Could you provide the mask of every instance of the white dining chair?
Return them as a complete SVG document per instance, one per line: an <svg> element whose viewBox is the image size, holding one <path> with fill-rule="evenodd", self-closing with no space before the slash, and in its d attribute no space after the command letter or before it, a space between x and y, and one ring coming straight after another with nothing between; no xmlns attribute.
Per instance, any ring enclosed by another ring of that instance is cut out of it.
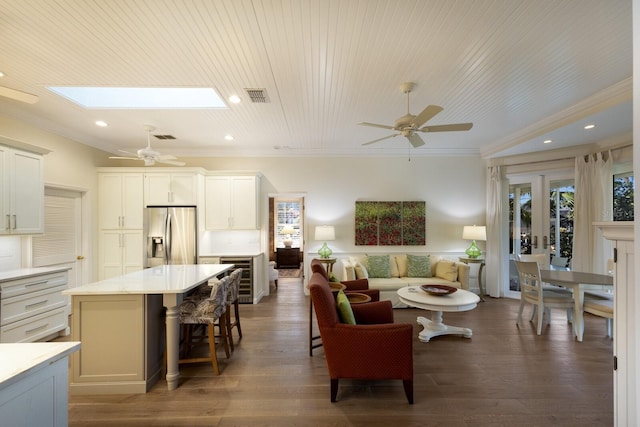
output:
<svg viewBox="0 0 640 427"><path fill-rule="evenodd" d="M540 269L538 263L534 261L515 261L519 273L521 292L521 299L517 321L518 328L522 323L522 315L525 304L529 303L534 306L537 317L537 334L541 336L542 330L542 326L544 315L547 319L547 324L550 324L550 308L564 308L569 314L574 308L574 300L572 294L560 293L544 287L540 278Z"/></svg>
<svg viewBox="0 0 640 427"><path fill-rule="evenodd" d="M583 311L606 319L606 329L608 337L612 337L613 324L614 312L614 301L609 299L593 298L589 298L585 296L585 299L583 305Z"/></svg>

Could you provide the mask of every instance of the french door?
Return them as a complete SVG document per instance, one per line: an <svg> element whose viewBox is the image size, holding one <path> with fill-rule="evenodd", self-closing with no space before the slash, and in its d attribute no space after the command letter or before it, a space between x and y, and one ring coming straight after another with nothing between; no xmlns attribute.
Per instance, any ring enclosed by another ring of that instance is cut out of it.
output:
<svg viewBox="0 0 640 427"><path fill-rule="evenodd" d="M573 206L574 184L572 175L566 174L530 175L521 175L508 177L509 181L509 255L509 280L504 291L506 297L519 298L519 282L515 262L517 255L541 255L545 267L549 266L552 261L560 268L570 265L573 236Z"/></svg>

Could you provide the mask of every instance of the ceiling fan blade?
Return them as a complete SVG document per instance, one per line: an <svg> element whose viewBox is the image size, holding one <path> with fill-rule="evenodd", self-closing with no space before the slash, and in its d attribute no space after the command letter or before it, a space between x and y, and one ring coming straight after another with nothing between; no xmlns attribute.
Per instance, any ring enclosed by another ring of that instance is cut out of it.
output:
<svg viewBox="0 0 640 427"><path fill-rule="evenodd" d="M38 96L17 90L11 89L0 85L0 96L2 96L19 101L31 104L35 103L39 100Z"/></svg>
<svg viewBox="0 0 640 427"><path fill-rule="evenodd" d="M137 153L130 152L125 150L118 149L117 151L137 158L138 157Z"/></svg>
<svg viewBox="0 0 640 427"><path fill-rule="evenodd" d="M183 162L182 162L171 160L156 159L156 161L157 163L166 164L177 166L183 166L187 163Z"/></svg>
<svg viewBox="0 0 640 427"><path fill-rule="evenodd" d="M160 161L161 160L174 160L178 159L174 156L172 155L158 155L157 157L156 155L156 160Z"/></svg>
<svg viewBox="0 0 640 427"><path fill-rule="evenodd" d="M418 128L432 118L437 114L443 110L443 108L439 106L435 105L429 105L419 114L412 120L411 124Z"/></svg>
<svg viewBox="0 0 640 427"><path fill-rule="evenodd" d="M399 132L398 134L394 134L390 135L374 140L361 144L363 145L369 145L383 140L401 135Z"/></svg>
<svg viewBox="0 0 640 427"><path fill-rule="evenodd" d="M411 133L407 138L415 149L423 145L425 145L425 143L419 135L415 133Z"/></svg>
<svg viewBox="0 0 640 427"><path fill-rule="evenodd" d="M395 128L393 126L377 124L365 122L361 122L363 123L359 123L359 125L382 128L392 130Z"/></svg>
<svg viewBox="0 0 640 427"><path fill-rule="evenodd" d="M431 126L426 126L418 130L424 132L433 132L456 131L465 131L469 130L473 127L473 123L461 123L457 124L451 124Z"/></svg>
<svg viewBox="0 0 640 427"><path fill-rule="evenodd" d="M133 160L144 160L138 157L130 157L116 156L112 156L108 158L111 159L116 159Z"/></svg>

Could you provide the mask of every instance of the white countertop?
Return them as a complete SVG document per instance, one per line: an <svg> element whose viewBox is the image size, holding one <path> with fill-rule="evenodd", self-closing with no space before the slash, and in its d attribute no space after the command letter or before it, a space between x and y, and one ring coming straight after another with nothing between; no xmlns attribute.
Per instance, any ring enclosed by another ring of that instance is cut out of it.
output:
<svg viewBox="0 0 640 427"><path fill-rule="evenodd" d="M8 271L0 272L0 282L1 282L34 276L44 274L57 272L69 270L70 267L59 267L37 267L17 269Z"/></svg>
<svg viewBox="0 0 640 427"><path fill-rule="evenodd" d="M0 344L0 390L20 380L31 373L80 349L80 342L43 342L41 343L8 343Z"/></svg>
<svg viewBox="0 0 640 427"><path fill-rule="evenodd" d="M163 265L138 271L121 276L65 290L61 293L67 295L98 295L121 294L176 294L185 292L232 268L234 264L196 264L194 265Z"/></svg>

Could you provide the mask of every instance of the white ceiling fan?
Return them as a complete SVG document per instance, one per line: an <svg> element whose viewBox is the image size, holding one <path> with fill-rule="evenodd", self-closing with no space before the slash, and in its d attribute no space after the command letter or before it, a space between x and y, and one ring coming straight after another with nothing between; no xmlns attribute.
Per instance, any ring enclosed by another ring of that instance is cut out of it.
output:
<svg viewBox="0 0 640 427"><path fill-rule="evenodd" d="M176 157L171 155L162 155L158 152L152 149L150 141L151 132L155 130L155 127L151 125L145 125L144 128L147 132L147 147L137 150L137 153L133 153L123 150L117 150L123 153L131 155L126 157L118 156L113 156L108 158L113 159L138 160L144 161L145 166L151 166L156 163L167 164L177 166L184 166L185 162L176 161Z"/></svg>
<svg viewBox="0 0 640 427"><path fill-rule="evenodd" d="M396 120L394 126L377 124L365 122L359 123L360 125L383 128L400 132L362 144L363 145L369 145L383 140L401 135L407 138L414 148L420 147L425 144L420 136L415 132L425 132L465 131L472 128L473 123L466 123L450 124L430 126L422 126L428 121L444 109L436 105L429 105L419 114L415 116L410 113L409 106L409 98L411 90L414 88L415 84L411 82L401 84L400 88L402 92L407 94L407 114Z"/></svg>

